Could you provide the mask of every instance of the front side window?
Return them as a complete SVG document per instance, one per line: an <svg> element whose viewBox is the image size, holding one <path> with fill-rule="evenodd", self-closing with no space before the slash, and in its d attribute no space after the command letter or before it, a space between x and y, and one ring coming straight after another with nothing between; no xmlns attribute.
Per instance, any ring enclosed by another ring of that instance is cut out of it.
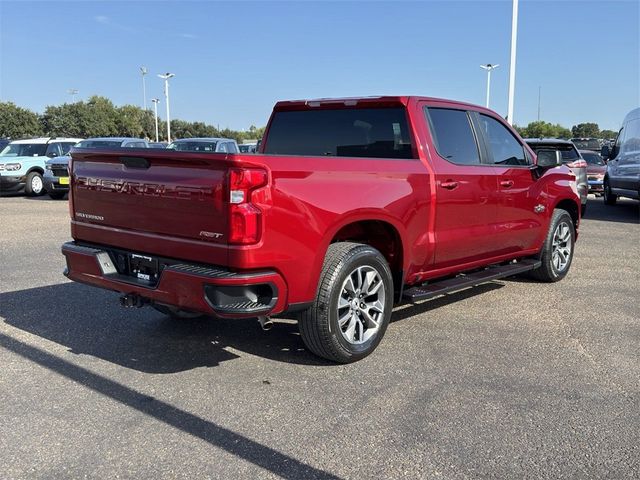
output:
<svg viewBox="0 0 640 480"><path fill-rule="evenodd" d="M62 143L59 143L62 155L67 155L71 148L72 147L75 145L75 142L66 142Z"/></svg>
<svg viewBox="0 0 640 480"><path fill-rule="evenodd" d="M270 127L264 150L265 154L315 156L361 157L403 159L413 158L413 148L408 126L405 108L361 108L327 109L296 111L275 111Z"/></svg>
<svg viewBox="0 0 640 480"><path fill-rule="evenodd" d="M455 164L464 165L480 165L480 158L478 148L470 119L466 111L440 108L426 108L425 110L431 129L436 148L440 156Z"/></svg>
<svg viewBox="0 0 640 480"><path fill-rule="evenodd" d="M51 157L59 156L61 154L60 145L57 143L53 143L48 145L46 153L46 156Z"/></svg>
<svg viewBox="0 0 640 480"><path fill-rule="evenodd" d="M480 126L487 140L490 153L492 156L492 163L496 165L512 165L516 166L529 164L525 155L524 148L507 128L502 123L491 117L480 113L479 118Z"/></svg>
<svg viewBox="0 0 640 480"><path fill-rule="evenodd" d="M7 156L11 157L22 156L42 156L46 154L47 148L47 144L39 143L37 144L24 143L20 144L11 144L7 145L0 155L1 156Z"/></svg>

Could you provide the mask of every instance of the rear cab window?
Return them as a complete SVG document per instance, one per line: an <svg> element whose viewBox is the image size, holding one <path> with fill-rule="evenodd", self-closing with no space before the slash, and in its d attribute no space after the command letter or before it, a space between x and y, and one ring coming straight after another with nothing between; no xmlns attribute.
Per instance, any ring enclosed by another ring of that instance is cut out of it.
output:
<svg viewBox="0 0 640 480"><path fill-rule="evenodd" d="M380 108L344 108L309 110L275 111L270 125L264 148L264 154L285 155L352 157L382 158L391 159L415 159L413 140L409 130L406 110L402 107L382 107Z"/></svg>
<svg viewBox="0 0 640 480"><path fill-rule="evenodd" d="M480 165L480 156L477 143L473 129L471 120L467 111L444 108L425 107L424 111L427 118L435 145L439 155L450 162L459 165Z"/></svg>

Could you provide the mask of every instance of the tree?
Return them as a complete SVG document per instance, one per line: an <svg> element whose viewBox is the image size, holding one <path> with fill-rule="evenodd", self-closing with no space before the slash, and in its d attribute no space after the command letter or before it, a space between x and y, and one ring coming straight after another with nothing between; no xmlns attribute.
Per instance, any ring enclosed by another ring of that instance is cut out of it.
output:
<svg viewBox="0 0 640 480"><path fill-rule="evenodd" d="M12 139L17 139L42 135L42 128L37 114L26 109L17 106L11 102L0 102L0 137L6 137Z"/></svg>
<svg viewBox="0 0 640 480"><path fill-rule="evenodd" d="M530 122L525 128L517 127L518 132L525 138L568 138L572 135L570 130L558 124L553 124L541 121Z"/></svg>
<svg viewBox="0 0 640 480"><path fill-rule="evenodd" d="M611 130L606 129L600 131L599 138L602 138L607 139L616 138L618 132Z"/></svg>
<svg viewBox="0 0 640 480"><path fill-rule="evenodd" d="M582 123L573 126L571 130L573 137L578 138L589 138L593 137L597 138L600 134L599 126L595 123Z"/></svg>

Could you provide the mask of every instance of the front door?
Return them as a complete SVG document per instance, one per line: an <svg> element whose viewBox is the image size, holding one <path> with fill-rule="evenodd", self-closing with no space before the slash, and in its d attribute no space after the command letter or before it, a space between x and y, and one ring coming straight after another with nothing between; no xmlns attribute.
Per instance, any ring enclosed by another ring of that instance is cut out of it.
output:
<svg viewBox="0 0 640 480"><path fill-rule="evenodd" d="M434 168L436 180L435 256L433 267L437 269L476 261L485 258L497 248L493 234L497 196L495 187L496 183L495 170L481 163L481 154L469 111L430 106L424 109L435 152L431 151L431 159Z"/></svg>
<svg viewBox="0 0 640 480"><path fill-rule="evenodd" d="M483 114L477 114L473 117L476 122L478 131L482 134L487 151L486 160L496 175L496 189L498 194L494 240L498 249L497 254L509 254L534 248L539 242L543 227L541 206L542 194L536 186L537 179L523 145L507 126L494 117Z"/></svg>

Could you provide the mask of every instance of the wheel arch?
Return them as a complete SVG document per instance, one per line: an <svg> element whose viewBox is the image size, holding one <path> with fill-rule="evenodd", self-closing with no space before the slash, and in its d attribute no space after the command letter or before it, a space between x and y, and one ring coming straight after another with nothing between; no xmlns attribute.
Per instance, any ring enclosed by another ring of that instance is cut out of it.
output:
<svg viewBox="0 0 640 480"><path fill-rule="evenodd" d="M554 209L561 209L567 211L571 217L573 221L575 231L577 236L580 219L580 207L574 200L570 199L563 199L554 204Z"/></svg>

